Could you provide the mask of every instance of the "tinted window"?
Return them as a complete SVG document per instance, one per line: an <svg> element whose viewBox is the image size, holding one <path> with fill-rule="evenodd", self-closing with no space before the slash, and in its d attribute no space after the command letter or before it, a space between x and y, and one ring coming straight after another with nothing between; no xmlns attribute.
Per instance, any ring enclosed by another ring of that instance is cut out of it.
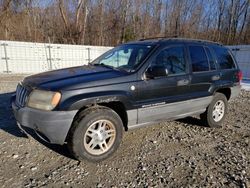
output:
<svg viewBox="0 0 250 188"><path fill-rule="evenodd" d="M221 69L230 69L235 68L235 65L233 60L228 50L228 49L221 47L215 46L217 47L213 47L213 48L218 59L218 63L219 63Z"/></svg>
<svg viewBox="0 0 250 188"><path fill-rule="evenodd" d="M185 73L186 71L186 65L184 55L184 48L182 47L173 47L165 49L156 57L155 62L155 64L163 64L168 70L169 75Z"/></svg>
<svg viewBox="0 0 250 188"><path fill-rule="evenodd" d="M211 53L209 49L209 48L206 47L205 49L207 54L208 59L210 67L210 70L215 70L216 69L215 62L214 58L213 58Z"/></svg>
<svg viewBox="0 0 250 188"><path fill-rule="evenodd" d="M206 54L204 48L201 46L190 46L189 48L191 60L192 62L192 68L193 72L209 71L209 66Z"/></svg>

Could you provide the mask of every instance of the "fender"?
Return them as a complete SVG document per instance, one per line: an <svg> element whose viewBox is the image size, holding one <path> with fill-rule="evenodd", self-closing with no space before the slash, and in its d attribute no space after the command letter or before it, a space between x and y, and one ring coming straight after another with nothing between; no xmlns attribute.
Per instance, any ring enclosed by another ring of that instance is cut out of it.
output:
<svg viewBox="0 0 250 188"><path fill-rule="evenodd" d="M209 93L211 93L213 95L217 90L221 89L230 88L228 89L232 90L230 89L238 84L233 83L235 82L229 81L219 81L221 82L217 82L211 85L209 89Z"/></svg>
<svg viewBox="0 0 250 188"><path fill-rule="evenodd" d="M216 90L220 89L220 84L221 83L217 82L212 84L211 85L208 91L212 96L216 91Z"/></svg>
<svg viewBox="0 0 250 188"><path fill-rule="evenodd" d="M60 108L65 108L68 110L78 110L85 106L89 106L95 104L105 103L114 102L121 102L125 106L126 110L133 108L132 101L130 100L132 96L128 95L130 94L122 91L108 91L110 92L104 91L106 92L97 92L82 94L74 96L65 100L60 106Z"/></svg>

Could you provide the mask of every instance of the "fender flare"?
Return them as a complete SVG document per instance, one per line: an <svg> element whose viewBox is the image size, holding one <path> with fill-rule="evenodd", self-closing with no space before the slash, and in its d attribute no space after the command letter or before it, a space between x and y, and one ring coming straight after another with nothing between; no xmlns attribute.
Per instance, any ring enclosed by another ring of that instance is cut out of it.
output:
<svg viewBox="0 0 250 188"><path fill-rule="evenodd" d="M73 97L64 102L66 102L67 110L78 110L84 107L102 103L119 102L120 102L124 105L125 109L129 109L132 108L132 102L130 101L128 96L123 93L119 92L120 93L116 92L111 93L107 92L105 94L101 93L91 93L91 96L87 95L89 96L82 95L76 96Z"/></svg>

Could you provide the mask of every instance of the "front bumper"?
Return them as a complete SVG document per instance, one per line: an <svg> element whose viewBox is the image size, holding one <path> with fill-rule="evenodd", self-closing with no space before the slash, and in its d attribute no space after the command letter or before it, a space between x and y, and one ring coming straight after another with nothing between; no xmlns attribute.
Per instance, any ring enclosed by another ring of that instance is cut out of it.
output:
<svg viewBox="0 0 250 188"><path fill-rule="evenodd" d="M25 127L32 129L41 137L45 136L47 141L51 143L63 145L65 142L67 135L77 111L45 111L34 109L27 107L20 108L16 105L14 101L13 100L12 105L13 112L18 124Z"/></svg>

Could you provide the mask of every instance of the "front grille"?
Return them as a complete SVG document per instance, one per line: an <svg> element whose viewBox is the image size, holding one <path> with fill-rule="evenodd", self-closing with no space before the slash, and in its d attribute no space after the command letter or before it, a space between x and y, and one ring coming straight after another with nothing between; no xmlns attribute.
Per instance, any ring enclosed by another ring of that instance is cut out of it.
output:
<svg viewBox="0 0 250 188"><path fill-rule="evenodd" d="M25 87L20 84L17 85L16 94L16 104L21 107L24 107L25 106L29 91L28 93L28 91Z"/></svg>

